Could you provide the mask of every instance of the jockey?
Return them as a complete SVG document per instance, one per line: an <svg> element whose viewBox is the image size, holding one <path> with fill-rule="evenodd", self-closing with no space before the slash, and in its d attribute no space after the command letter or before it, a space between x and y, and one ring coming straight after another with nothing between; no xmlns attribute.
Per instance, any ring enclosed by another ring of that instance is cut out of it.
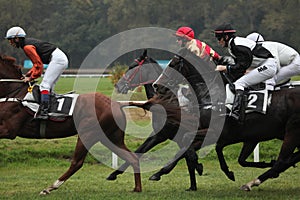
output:
<svg viewBox="0 0 300 200"><path fill-rule="evenodd" d="M212 60L217 61L221 58L220 57L219 54L210 47L210 46L203 42L194 38L194 31L189 27L180 27L176 32L175 34L177 38L177 43L182 47L186 48L199 57L203 59L204 58L207 56L209 56Z"/></svg>
<svg viewBox="0 0 300 200"><path fill-rule="evenodd" d="M269 50L265 48L261 45L249 39L235 36L236 30L233 29L230 24L223 24L214 29L215 37L218 39L218 43L223 47L227 47L229 52L235 61L235 65L217 65L216 71L224 71L235 76L237 80L234 83L235 88L235 92L236 92L230 115L232 117L242 123L244 119L244 115L246 96L243 90L247 87L252 86L261 82L266 82L266 86L268 90L273 90L275 83L274 77L277 72L277 62L276 60ZM254 69L245 74L246 70L250 67L253 67Z"/></svg>
<svg viewBox="0 0 300 200"><path fill-rule="evenodd" d="M67 67L68 63L68 59L64 52L61 51L57 46L47 42L42 41L32 38L25 38L26 34L24 30L20 27L13 27L8 30L5 38L9 41L10 45L16 48L22 48L27 57L32 61L33 65L31 69L27 72L24 78L24 82L29 82L41 76L43 71L43 64L48 64L48 67L45 73L40 85L41 99L41 104L35 118L40 119L48 119L49 98L49 94L53 89L55 84L62 73Z"/></svg>
<svg viewBox="0 0 300 200"><path fill-rule="evenodd" d="M300 74L300 58L299 54L296 50L289 46L278 42L268 41L264 41L263 37L258 33L251 33L246 37L254 41L257 41L261 43L265 48L269 49L273 56L276 58L279 65L279 69L278 73L274 76L276 83L277 84L292 77ZM258 38L259 40L255 39Z"/></svg>
<svg viewBox="0 0 300 200"><path fill-rule="evenodd" d="M251 40L257 43L259 43L265 41L262 35L256 32L254 32L252 33L247 36L246 37L246 38Z"/></svg>

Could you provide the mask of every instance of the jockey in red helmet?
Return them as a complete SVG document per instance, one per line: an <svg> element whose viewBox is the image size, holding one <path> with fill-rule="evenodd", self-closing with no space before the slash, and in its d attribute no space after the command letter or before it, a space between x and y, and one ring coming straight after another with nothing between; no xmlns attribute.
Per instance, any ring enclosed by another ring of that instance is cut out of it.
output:
<svg viewBox="0 0 300 200"><path fill-rule="evenodd" d="M219 54L213 50L210 46L203 42L194 38L194 32L192 28L188 27L181 27L176 31L175 35L177 36L177 43L182 47L186 48L195 54L199 57L203 59L204 57L208 56L212 59L215 60L219 60L220 58Z"/></svg>

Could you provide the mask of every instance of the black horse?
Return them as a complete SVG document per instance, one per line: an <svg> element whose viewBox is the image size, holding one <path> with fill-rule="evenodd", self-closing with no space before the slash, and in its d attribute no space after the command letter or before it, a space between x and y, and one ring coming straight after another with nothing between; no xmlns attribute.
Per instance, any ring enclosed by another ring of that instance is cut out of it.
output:
<svg viewBox="0 0 300 200"><path fill-rule="evenodd" d="M216 143L216 150L220 164L222 170L230 180L235 180L234 173L229 170L223 155L223 148L229 145L242 142L243 146L238 159L239 163L244 167L271 168L257 178L249 182L241 187L242 190L250 191L253 186L258 186L269 178L276 178L287 169L300 161L300 153L299 149L300 145L300 124L300 103L298 100L300 97L300 86L293 86L292 88L288 87L282 87L278 90L273 91L270 96L266 114L255 112L247 113L243 124L238 123L226 115L221 114L214 117L220 120L225 117L224 126L220 128L220 123L212 124L202 123L199 125L203 129L202 134L206 133L208 127L211 131L205 135L210 137L210 133L216 134L220 132L219 138ZM159 85L166 85L173 76L174 69L180 72L191 84L193 89L198 80L194 78L200 75L195 76L196 71L203 71L203 68L199 69L195 69L197 66L192 62L191 64L185 60L191 61L191 59L184 59L185 56L172 59L173 64L170 64L167 69L172 67L172 70L165 70L163 74L156 83L160 87ZM283 140L279 155L276 161L267 162L247 162L246 160L253 151L255 147L259 142L271 140L273 139L279 139ZM205 114L200 106L201 118L213 119L212 114ZM219 105L223 105L221 109L215 109L213 104L211 110L224 110L224 101ZM211 70L210 74L217 73ZM171 168L173 166L167 166L166 169ZM208 65L203 64L204 68ZM197 95L200 99L203 97ZM190 149L194 150L195 146Z"/></svg>
<svg viewBox="0 0 300 200"><path fill-rule="evenodd" d="M147 94L151 93L152 89L154 91L152 87L149 83L153 83L159 76L161 74L162 70L156 61L147 55L146 49L141 56L132 63L129 67L129 69L123 77L119 81L115 86L120 93L127 93L129 89L133 89L138 86L146 84L152 88L145 87ZM152 119L153 131L150 135L145 141L135 152L140 156L145 153L151 149L155 146L169 139L175 141L180 148L187 150L185 147L186 139L183 139L183 134L179 134L178 126L169 120L165 120L165 116L158 112L152 111ZM173 112L179 108L179 104L177 96L177 92L178 88L176 86L176 89L172 91L170 90L162 92L164 94L157 93L151 98L149 98L147 105L148 111L152 105L161 105L167 110L173 110ZM186 158L187 164L189 159L193 159L196 164L193 168L189 168L189 172L195 174L195 168L199 174L202 175L203 169L202 164L197 162L197 154L187 154L182 150L178 155L183 158L184 157ZM119 174L121 174L128 168L128 163L124 163L120 168L108 176L107 180L115 180ZM191 181L191 186L188 190L196 190L195 183L195 177ZM159 180L159 177L152 176L149 180ZM187 131L182 131L180 132L184 133ZM189 157L185 156L189 155Z"/></svg>
<svg viewBox="0 0 300 200"><path fill-rule="evenodd" d="M135 59L133 63L130 64L128 69L123 76L117 83L115 86L118 92L123 94L127 94L129 90L133 90L137 87L140 86L144 86L147 98L148 99L152 98L155 94L155 91L152 85L162 72L163 71L161 67L155 60L150 57L147 56L147 50L144 50L142 54L139 58Z"/></svg>

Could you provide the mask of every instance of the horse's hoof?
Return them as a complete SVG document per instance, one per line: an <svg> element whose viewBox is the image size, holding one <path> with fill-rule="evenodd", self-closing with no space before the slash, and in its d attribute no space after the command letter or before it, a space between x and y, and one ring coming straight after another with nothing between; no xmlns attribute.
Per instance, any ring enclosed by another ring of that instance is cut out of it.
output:
<svg viewBox="0 0 300 200"><path fill-rule="evenodd" d="M111 174L105 179L108 180L112 181L117 179L117 175Z"/></svg>
<svg viewBox="0 0 300 200"><path fill-rule="evenodd" d="M246 191L251 191L251 187L247 185L244 185L240 187L241 190Z"/></svg>
<svg viewBox="0 0 300 200"><path fill-rule="evenodd" d="M154 181L159 181L161 179L160 176L158 176L156 174L152 175L149 179L149 180Z"/></svg>
<svg viewBox="0 0 300 200"><path fill-rule="evenodd" d="M135 192L142 192L142 189L140 188L136 188L132 191Z"/></svg>
<svg viewBox="0 0 300 200"><path fill-rule="evenodd" d="M195 187L191 187L185 190L186 191L197 191L197 188Z"/></svg>
<svg viewBox="0 0 300 200"><path fill-rule="evenodd" d="M200 163L196 165L196 170L200 176L203 174L203 165Z"/></svg>
<svg viewBox="0 0 300 200"><path fill-rule="evenodd" d="M235 177L233 172L230 171L227 175L226 173L227 176L230 180L235 181Z"/></svg>
<svg viewBox="0 0 300 200"><path fill-rule="evenodd" d="M41 195L46 195L50 194L50 191L46 189L45 189L41 191L40 194Z"/></svg>

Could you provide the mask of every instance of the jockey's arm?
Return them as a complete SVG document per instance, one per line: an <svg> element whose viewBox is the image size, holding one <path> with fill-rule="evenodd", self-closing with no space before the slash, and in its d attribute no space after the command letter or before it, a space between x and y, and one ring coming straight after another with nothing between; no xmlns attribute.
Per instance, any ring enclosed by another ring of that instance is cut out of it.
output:
<svg viewBox="0 0 300 200"><path fill-rule="evenodd" d="M31 61L32 61L33 65L31 69L26 75L26 77L30 77L31 80L35 79L40 77L43 71L43 63L41 59L36 50L35 46L31 45L28 45L24 46L24 51L25 53Z"/></svg>
<svg viewBox="0 0 300 200"><path fill-rule="evenodd" d="M244 47L244 46L236 45L238 46L234 46L236 47L232 49L232 52L235 58L235 64L233 65L227 65L227 71L231 72L229 71L246 71L251 65L253 58L252 52L251 51L248 47Z"/></svg>

